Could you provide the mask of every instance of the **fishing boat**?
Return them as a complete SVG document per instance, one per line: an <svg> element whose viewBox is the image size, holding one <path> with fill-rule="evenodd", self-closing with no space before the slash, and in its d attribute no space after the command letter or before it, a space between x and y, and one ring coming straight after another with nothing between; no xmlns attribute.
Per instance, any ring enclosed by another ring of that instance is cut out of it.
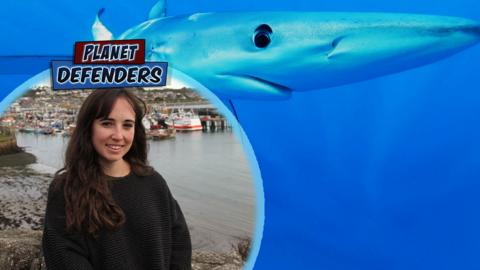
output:
<svg viewBox="0 0 480 270"><path fill-rule="evenodd" d="M179 110L179 112L171 114L169 118L165 121L167 125L171 128L175 128L178 131L193 131L202 130L202 127L200 119L197 115L192 112L186 112L182 110Z"/></svg>
<svg viewBox="0 0 480 270"><path fill-rule="evenodd" d="M41 134L48 135L52 135L54 131L55 130L51 127L45 127L41 128Z"/></svg>
<svg viewBox="0 0 480 270"><path fill-rule="evenodd" d="M19 130L18 128L19 132L26 133L33 133L35 132L35 128L34 128L30 126L22 126L24 127L20 127Z"/></svg>
<svg viewBox="0 0 480 270"><path fill-rule="evenodd" d="M160 140L166 139L175 138L176 134L176 132L175 128L172 128L165 124L160 124L160 122L164 123L164 122L150 118L145 117L142 121L146 131L147 139Z"/></svg>
<svg viewBox="0 0 480 270"><path fill-rule="evenodd" d="M150 138L154 140L158 140L171 139L176 137L176 130L172 128L167 128L169 129L160 129L150 130L147 135Z"/></svg>

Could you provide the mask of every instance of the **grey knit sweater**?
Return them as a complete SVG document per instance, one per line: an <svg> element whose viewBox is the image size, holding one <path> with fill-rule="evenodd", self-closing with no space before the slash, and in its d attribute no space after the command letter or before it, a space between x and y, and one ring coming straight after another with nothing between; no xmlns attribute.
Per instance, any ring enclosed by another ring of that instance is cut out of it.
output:
<svg viewBox="0 0 480 270"><path fill-rule="evenodd" d="M126 217L126 222L116 232L102 232L98 238L89 237L78 234L70 234L65 232L65 202L62 190L56 191L50 187L48 198L43 239L43 248L47 269L52 270L135 270L140 269L144 270L191 269L191 245L189 233L184 217L177 203L171 194L164 179L157 173L151 176L139 177L132 172L127 176L113 180L111 190L114 199L124 212Z"/></svg>

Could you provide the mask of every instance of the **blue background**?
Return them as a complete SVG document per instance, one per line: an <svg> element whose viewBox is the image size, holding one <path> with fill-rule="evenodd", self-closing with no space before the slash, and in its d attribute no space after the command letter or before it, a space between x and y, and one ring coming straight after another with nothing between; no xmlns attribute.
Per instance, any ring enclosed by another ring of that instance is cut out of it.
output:
<svg viewBox="0 0 480 270"><path fill-rule="evenodd" d="M262 243L253 269L480 269L480 195L480 91L480 46L479 45L431 65L397 74L347 86L295 94L287 101L234 101L238 118L252 145L262 174L265 197L265 220ZM48 67L48 59L72 55L74 41L91 39L90 28L98 8L107 7L103 22L117 35L132 26L144 21L154 1L83 1L81 6L77 1L28 1L24 3L5 3L0 11L2 46L0 54L0 86L2 99L23 81ZM281 1L172 1L167 3L168 15L199 12L275 10L294 11L365 11L422 13L465 17L480 21L480 2L472 0L418 1L409 0L392 2L342 0L323 2L295 0Z"/></svg>

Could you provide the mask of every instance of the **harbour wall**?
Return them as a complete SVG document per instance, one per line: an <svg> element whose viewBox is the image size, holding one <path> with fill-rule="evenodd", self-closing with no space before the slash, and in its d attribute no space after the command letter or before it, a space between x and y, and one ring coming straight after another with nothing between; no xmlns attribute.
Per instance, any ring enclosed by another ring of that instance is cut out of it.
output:
<svg viewBox="0 0 480 270"><path fill-rule="evenodd" d="M0 155L4 155L22 152L22 148L19 147L16 140L15 133L13 129L9 127L0 127Z"/></svg>

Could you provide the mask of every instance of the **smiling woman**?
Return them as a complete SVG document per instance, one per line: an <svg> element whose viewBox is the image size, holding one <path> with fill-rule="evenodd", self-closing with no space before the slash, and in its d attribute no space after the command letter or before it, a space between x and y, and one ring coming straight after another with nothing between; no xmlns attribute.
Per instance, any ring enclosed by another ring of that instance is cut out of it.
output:
<svg viewBox="0 0 480 270"><path fill-rule="evenodd" d="M67 148L64 167L56 173L49 190L43 239L45 259L48 269L191 269L191 247L189 231L179 206L171 194L164 179L148 165L146 136L142 121L145 111L145 103L126 89L95 90L85 101L80 109L77 119L77 127L73 133Z"/></svg>
<svg viewBox="0 0 480 270"><path fill-rule="evenodd" d="M121 176L128 172L130 167L126 161L123 158L131 148L135 130L134 128L135 122L135 113L128 100L123 97L119 97L115 102L109 115L105 118L99 118L95 120L92 126L92 142L96 152L99 156L99 162L105 174L113 176Z"/></svg>

